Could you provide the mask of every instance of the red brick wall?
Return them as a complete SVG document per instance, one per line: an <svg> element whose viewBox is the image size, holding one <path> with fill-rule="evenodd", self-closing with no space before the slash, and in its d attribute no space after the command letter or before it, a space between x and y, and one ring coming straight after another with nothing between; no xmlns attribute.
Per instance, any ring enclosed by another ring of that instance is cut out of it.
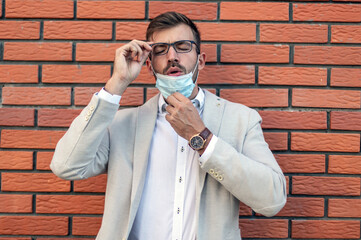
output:
<svg viewBox="0 0 361 240"><path fill-rule="evenodd" d="M82 181L71 182L62 180L53 175L48 167L54 147L73 119L87 103L93 93L102 87L111 74L114 50L131 39L143 39L148 20L167 10L180 10L196 21L202 33L204 50L209 58L206 69L200 73L199 84L223 97L258 109L264 120L263 125L265 136L287 178L289 202L276 217L268 219L253 213L250 209L242 205L240 209L240 224L244 239L268 238L285 239L335 239L339 238L360 239L361 198L360 193L361 160L360 151L361 111L361 0L317 1L276 1L258 2L214 1L202 2L132 1L54 0L0 0L0 182L0 240L33 239L51 240L56 237L94 239L101 222L106 175ZM124 107L139 105L155 93L153 78L143 69L139 77L126 92L121 102Z"/></svg>

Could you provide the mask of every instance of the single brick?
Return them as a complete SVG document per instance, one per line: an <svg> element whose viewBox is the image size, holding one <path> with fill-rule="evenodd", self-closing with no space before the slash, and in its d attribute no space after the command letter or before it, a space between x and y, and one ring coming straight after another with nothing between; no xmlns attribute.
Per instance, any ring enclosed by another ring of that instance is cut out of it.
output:
<svg viewBox="0 0 361 240"><path fill-rule="evenodd" d="M292 176L292 194L313 195L325 195L356 196L360 196L360 178L356 177L325 177L303 176Z"/></svg>
<svg viewBox="0 0 361 240"><path fill-rule="evenodd" d="M7 0L6 5L5 14L7 18L73 18L74 14L74 0L11 0Z"/></svg>
<svg viewBox="0 0 361 240"><path fill-rule="evenodd" d="M65 131L38 130L11 130L5 129L1 131L1 142L0 147L5 148L27 148L50 149L54 149L56 145L60 138L64 135Z"/></svg>
<svg viewBox="0 0 361 240"><path fill-rule="evenodd" d="M22 108L0 108L0 125L3 126L34 126L34 109Z"/></svg>
<svg viewBox="0 0 361 240"><path fill-rule="evenodd" d="M289 21L289 3L267 2L221 2L220 9L220 20L239 20L262 21Z"/></svg>
<svg viewBox="0 0 361 240"><path fill-rule="evenodd" d="M72 61L72 43L44 42L5 42L4 45L4 60L27 61Z"/></svg>
<svg viewBox="0 0 361 240"><path fill-rule="evenodd" d="M102 214L104 206L104 196L84 195L36 195L36 213L70 214Z"/></svg>
<svg viewBox="0 0 361 240"><path fill-rule="evenodd" d="M50 170L50 164L54 153L52 152L37 152L36 165L37 170Z"/></svg>
<svg viewBox="0 0 361 240"><path fill-rule="evenodd" d="M101 217L73 217L73 221L72 230L73 235L93 235L96 236L100 228L102 219Z"/></svg>
<svg viewBox="0 0 361 240"><path fill-rule="evenodd" d="M356 69L350 68L332 68L331 71L331 86L335 86L354 87L361 87L361 68Z"/></svg>
<svg viewBox="0 0 361 240"><path fill-rule="evenodd" d="M252 209L246 205L241 202L240 201L239 215L242 216L252 216Z"/></svg>
<svg viewBox="0 0 361 240"><path fill-rule="evenodd" d="M345 217L360 218L361 216L361 199L329 199L328 204L328 217Z"/></svg>
<svg viewBox="0 0 361 240"><path fill-rule="evenodd" d="M281 150L287 150L288 148L288 133L282 132L264 132L264 137L269 146L272 151Z"/></svg>
<svg viewBox="0 0 361 240"><path fill-rule="evenodd" d="M324 173L325 171L325 156L320 154L276 154L275 157L283 172L286 173Z"/></svg>
<svg viewBox="0 0 361 240"><path fill-rule="evenodd" d="M361 47L356 47L334 46L294 46L294 64L316 64L337 65L361 65Z"/></svg>
<svg viewBox="0 0 361 240"><path fill-rule="evenodd" d="M324 199L322 198L316 198L294 197L287 197L287 202L283 209L276 215L279 216L300 217L323 217L324 215Z"/></svg>
<svg viewBox="0 0 361 240"><path fill-rule="evenodd" d="M288 42L303 43L301 42L310 43L327 43L328 39L328 25L321 25L299 24L260 24L260 42Z"/></svg>
<svg viewBox="0 0 361 240"><path fill-rule="evenodd" d="M107 175L106 174L103 174L96 176L88 179L76 181L74 183L74 191L77 192L105 192L106 188L107 179Z"/></svg>
<svg viewBox="0 0 361 240"><path fill-rule="evenodd" d="M17 151L0 151L0 169L19 170L29 170L33 169L33 152Z"/></svg>
<svg viewBox="0 0 361 240"><path fill-rule="evenodd" d="M3 83L37 83L38 81L38 66L36 65L0 65L0 82Z"/></svg>
<svg viewBox="0 0 361 240"><path fill-rule="evenodd" d="M345 90L339 90L317 89L302 89L298 88L292 90L292 106L299 107L304 107L327 108L355 108L357 109L361 107L361 101L360 103L361 96L361 91Z"/></svg>
<svg viewBox="0 0 361 240"><path fill-rule="evenodd" d="M199 72L198 81L197 79L198 84L255 84L255 70L254 66L232 65L206 65L204 69Z"/></svg>
<svg viewBox="0 0 361 240"><path fill-rule="evenodd" d="M288 107L288 89L220 89L220 97L227 99L231 101L243 104L249 107Z"/></svg>
<svg viewBox="0 0 361 240"><path fill-rule="evenodd" d="M338 220L292 220L292 238L319 238L334 239L338 238L347 239L360 239L360 221Z"/></svg>
<svg viewBox="0 0 361 240"><path fill-rule="evenodd" d="M331 42L334 43L361 43L361 26L357 25L350 25L352 26L344 25L332 25L331 28Z"/></svg>
<svg viewBox="0 0 361 240"><path fill-rule="evenodd" d="M324 3L320 4L310 3L302 4L304 3L298 3L293 5L293 21L301 21L324 22L361 22L361 6L353 4L328 4Z"/></svg>
<svg viewBox="0 0 361 240"><path fill-rule="evenodd" d="M330 154L329 159L328 173L341 174L361 174L361 156L349 155L331 155Z"/></svg>
<svg viewBox="0 0 361 240"><path fill-rule="evenodd" d="M108 62L112 62L114 61L115 53L116 49L124 45L125 44L119 43L77 43L76 46L76 61L95 61L99 62L103 61Z"/></svg>
<svg viewBox="0 0 361 240"><path fill-rule="evenodd" d="M110 73L111 73L109 65L43 65L42 72L42 82L47 83L105 83L111 77Z"/></svg>
<svg viewBox="0 0 361 240"><path fill-rule="evenodd" d="M47 109L43 108L38 110L38 125L40 126L53 127L69 127L72 121L80 114L81 110L79 109Z"/></svg>
<svg viewBox="0 0 361 240"><path fill-rule="evenodd" d="M71 89L63 87L3 87L3 104L12 105L70 105L70 101Z"/></svg>
<svg viewBox="0 0 361 240"><path fill-rule="evenodd" d="M0 39L39 39L40 37L40 22L26 21L0 21Z"/></svg>
<svg viewBox="0 0 361 240"><path fill-rule="evenodd" d="M218 23L200 22L196 24L198 28L201 33L202 41L251 41L256 42L256 24L244 23Z"/></svg>
<svg viewBox="0 0 361 240"><path fill-rule="evenodd" d="M288 237L288 220L284 219L241 219L239 220L239 224L242 234L242 238L277 238L279 239Z"/></svg>
<svg viewBox="0 0 361 240"><path fill-rule="evenodd" d="M149 22L117 22L116 25L116 39L119 40L131 40L135 39L140 40L145 40L146 34L146 30L149 24Z"/></svg>
<svg viewBox="0 0 361 240"><path fill-rule="evenodd" d="M291 132L291 149L294 151L319 151L342 152L360 152L360 134L353 134L331 133L313 133L295 132Z"/></svg>
<svg viewBox="0 0 361 240"><path fill-rule="evenodd" d="M99 1L93 0L77 0L77 18L94 19L145 19L145 1L115 1L97 0Z"/></svg>
<svg viewBox="0 0 361 240"><path fill-rule="evenodd" d="M84 40L82 39L89 40L112 40L112 22L96 21L44 21L44 39L77 39Z"/></svg>
<svg viewBox="0 0 361 240"><path fill-rule="evenodd" d="M361 112L346 112L332 111L331 114L331 129L344 130L353 130L360 131L361 129Z"/></svg>
<svg viewBox="0 0 361 240"><path fill-rule="evenodd" d="M6 172L2 172L1 187L2 191L6 191L15 192L19 191L34 192L70 192L70 181L66 181L61 179L57 177L52 173L22 173Z"/></svg>
<svg viewBox="0 0 361 240"><path fill-rule="evenodd" d="M222 47L221 58L221 62L233 62L246 63L250 62L255 63L289 63L289 46L283 45L249 45L223 44Z"/></svg>
<svg viewBox="0 0 361 240"><path fill-rule="evenodd" d="M1 194L0 197L0 212L7 213L31 213L32 211L32 195L25 195L5 194Z"/></svg>
<svg viewBox="0 0 361 240"><path fill-rule="evenodd" d="M259 111L259 113L263 119L262 124L262 129L327 129L327 112L305 111Z"/></svg>
<svg viewBox="0 0 361 240"><path fill-rule="evenodd" d="M0 229L0 234L9 235L60 235L64 236L68 234L68 217L58 216L0 216L0 226L2 226Z"/></svg>
<svg viewBox="0 0 361 240"><path fill-rule="evenodd" d="M176 11L186 15L191 19L202 20L217 20L217 3L205 2L182 2L160 1L149 1L149 17L152 19L158 15L168 11Z"/></svg>
<svg viewBox="0 0 361 240"><path fill-rule="evenodd" d="M259 66L259 84L264 85L294 85L317 86L327 86L327 68L316 68L294 67L275 67Z"/></svg>

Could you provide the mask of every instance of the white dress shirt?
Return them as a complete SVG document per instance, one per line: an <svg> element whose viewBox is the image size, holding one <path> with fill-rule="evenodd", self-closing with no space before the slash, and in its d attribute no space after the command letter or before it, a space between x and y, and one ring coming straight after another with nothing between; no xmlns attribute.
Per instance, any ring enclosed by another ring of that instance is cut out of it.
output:
<svg viewBox="0 0 361 240"><path fill-rule="evenodd" d="M217 140L217 136L213 136L207 148L200 158L198 153L189 147L187 140L179 136L165 118L166 113L165 108L166 104L163 97L160 97L158 104L158 113L155 127L151 143L145 183L139 208L128 240L161 240L165 239L180 240L192 240L196 239L196 214L195 210L196 204L196 184L198 177L199 165L202 165L209 158L213 151ZM202 118L204 104L204 94L200 87L196 98L191 100ZM120 96L112 95L102 89L98 94L99 97L110 102L119 103Z"/></svg>

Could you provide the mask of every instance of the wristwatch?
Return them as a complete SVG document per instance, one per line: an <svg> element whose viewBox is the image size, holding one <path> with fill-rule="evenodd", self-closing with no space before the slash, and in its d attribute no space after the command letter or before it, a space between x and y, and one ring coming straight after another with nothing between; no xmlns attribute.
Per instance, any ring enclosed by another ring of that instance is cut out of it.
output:
<svg viewBox="0 0 361 240"><path fill-rule="evenodd" d="M189 142L189 146L196 151L203 149L208 137L211 133L209 129L207 128L206 128L198 134L195 135L190 138Z"/></svg>

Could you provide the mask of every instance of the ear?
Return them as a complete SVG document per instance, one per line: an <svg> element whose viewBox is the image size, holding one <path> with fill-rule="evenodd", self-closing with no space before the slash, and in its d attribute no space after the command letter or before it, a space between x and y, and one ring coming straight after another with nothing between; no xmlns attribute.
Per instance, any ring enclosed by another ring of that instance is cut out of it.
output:
<svg viewBox="0 0 361 240"><path fill-rule="evenodd" d="M206 53L202 52L201 52L199 56L199 59L198 70L202 70L205 66L206 60Z"/></svg>
<svg viewBox="0 0 361 240"><path fill-rule="evenodd" d="M146 60L146 66L148 70L148 73L152 76L154 76L152 69L151 62L149 58Z"/></svg>

